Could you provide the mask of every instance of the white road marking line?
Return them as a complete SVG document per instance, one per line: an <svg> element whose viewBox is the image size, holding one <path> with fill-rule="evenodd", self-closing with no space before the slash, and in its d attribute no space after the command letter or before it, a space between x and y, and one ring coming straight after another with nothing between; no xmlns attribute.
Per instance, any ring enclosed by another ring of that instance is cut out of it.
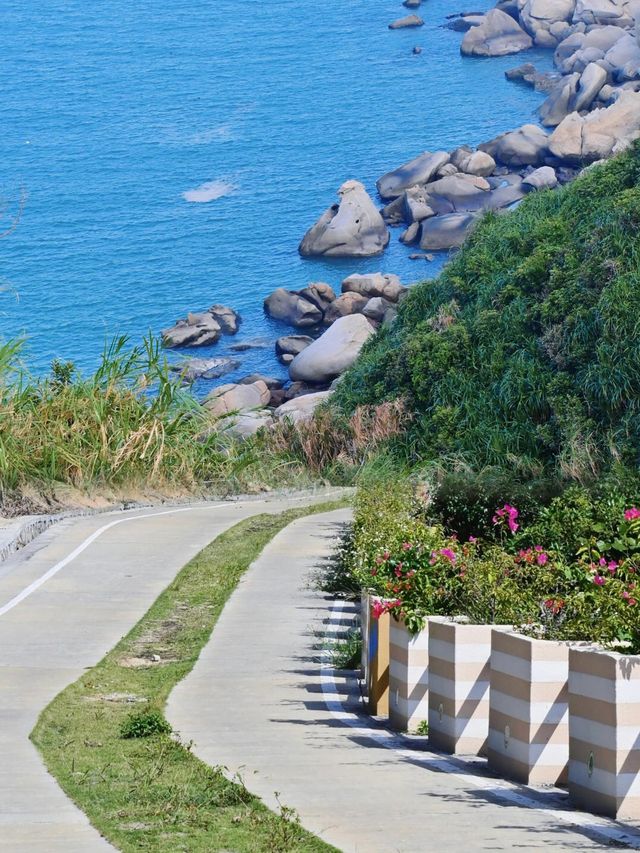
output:
<svg viewBox="0 0 640 853"><path fill-rule="evenodd" d="M383 747L394 751L404 759L436 771L445 772L455 777L465 785L479 789L486 793L516 805L537 811L560 822L584 829L588 834L621 844L633 849L640 849L640 836L631 829L627 830L615 821L596 817L583 812L543 807L539 800L526 796L526 786L517 786L505 780L491 779L470 773L462 772L457 764L435 753L406 748L406 740L400 735L369 725L364 717L349 710L341 700L335 676L335 669L325 653L321 666L321 682L325 705L334 718L352 729L360 737L366 737ZM330 620L333 625L341 616L345 608L345 602L337 601L332 607ZM458 762L466 763L464 759L457 759Z"/></svg>
<svg viewBox="0 0 640 853"><path fill-rule="evenodd" d="M46 573L34 581L13 598L0 608L0 616L4 615L27 598L65 567L71 563L103 534L113 527L130 522L150 518L205 509L210 510L228 507L247 505L247 501L228 501L220 504L182 507L160 512L153 512L115 520L98 529L86 539L68 555L49 569ZM275 504L279 500L283 503L289 503L306 500L315 496L299 496L276 499ZM266 500L255 501L257 506L261 506L270 502ZM329 499L336 492L330 492L319 497Z"/></svg>

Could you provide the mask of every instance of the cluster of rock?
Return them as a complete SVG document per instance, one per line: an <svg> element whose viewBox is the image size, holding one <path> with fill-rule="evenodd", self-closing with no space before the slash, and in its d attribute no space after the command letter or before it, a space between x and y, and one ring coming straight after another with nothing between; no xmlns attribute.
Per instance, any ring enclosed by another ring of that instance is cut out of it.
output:
<svg viewBox="0 0 640 853"><path fill-rule="evenodd" d="M380 324L391 322L396 315L399 301L408 293L396 275L375 273L366 275L355 274L344 279L341 285L341 293L338 297L328 284L321 282L315 283L300 291L289 291L279 288L264 301L265 312L270 316L298 328L309 328L317 333L325 326L330 328L318 337L307 335L286 335L276 340L276 355L281 362L288 366L291 379L317 385L330 382L341 374L352 364L365 341Z"/></svg>
<svg viewBox="0 0 640 853"><path fill-rule="evenodd" d="M162 331L163 344L166 348L205 346L215 344L222 335L233 335L237 333L241 320L240 315L232 309L224 305L216 304L205 311L189 313L185 319L178 320L175 325Z"/></svg>

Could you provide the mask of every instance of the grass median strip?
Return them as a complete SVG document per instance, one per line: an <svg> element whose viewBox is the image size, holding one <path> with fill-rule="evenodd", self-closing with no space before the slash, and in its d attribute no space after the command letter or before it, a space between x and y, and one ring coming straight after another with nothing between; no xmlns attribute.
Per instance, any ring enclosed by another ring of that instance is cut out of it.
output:
<svg viewBox="0 0 640 853"><path fill-rule="evenodd" d="M261 851L330 851L335 849L303 830L295 814L284 805L276 815L246 790L240 776L229 782L223 767L211 768L195 757L189 746L171 736L162 712L171 689L190 672L207 641L223 607L244 572L277 533L297 518L346 506L342 500L288 511L279 515L258 515L243 521L217 538L184 568L130 633L96 666L58 695L42 714L31 736L51 773L101 833L122 851L150 850L159 853L227 851L238 853Z"/></svg>

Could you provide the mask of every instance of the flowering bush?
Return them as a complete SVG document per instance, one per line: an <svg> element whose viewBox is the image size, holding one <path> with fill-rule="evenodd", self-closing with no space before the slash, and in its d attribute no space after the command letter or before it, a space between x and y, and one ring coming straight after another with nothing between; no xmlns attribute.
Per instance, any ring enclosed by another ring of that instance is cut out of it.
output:
<svg viewBox="0 0 640 853"><path fill-rule="evenodd" d="M391 490L384 489L359 495L350 557L352 569L360 584L382 596L376 612L391 612L394 617L403 619L411 631L419 631L428 615L466 616L472 623L511 624L524 632L551 639L587 640L640 653L640 508L610 504L612 517L591 525L592 532L573 552L555 545L529 544L520 524L519 508L507 503L495 510L492 521L498 534L496 542L472 537L461 543L456 536L446 536L441 526L429 518L429 503L406 483Z"/></svg>

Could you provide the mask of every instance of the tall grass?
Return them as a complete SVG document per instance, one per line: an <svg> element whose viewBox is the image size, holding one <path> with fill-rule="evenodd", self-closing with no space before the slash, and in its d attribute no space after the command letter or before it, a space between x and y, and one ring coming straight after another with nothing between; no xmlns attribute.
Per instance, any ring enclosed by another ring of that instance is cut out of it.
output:
<svg viewBox="0 0 640 853"><path fill-rule="evenodd" d="M124 335L105 346L98 369L88 377L81 376L70 363L54 362L50 376L35 379L20 364L21 343L13 341L0 346L0 495L5 511L25 489L46 494L61 484L83 490L113 488L204 491L219 487L230 488L252 461L251 449L222 439L212 418L187 390L172 377L157 340L149 338L140 346L131 346Z"/></svg>

